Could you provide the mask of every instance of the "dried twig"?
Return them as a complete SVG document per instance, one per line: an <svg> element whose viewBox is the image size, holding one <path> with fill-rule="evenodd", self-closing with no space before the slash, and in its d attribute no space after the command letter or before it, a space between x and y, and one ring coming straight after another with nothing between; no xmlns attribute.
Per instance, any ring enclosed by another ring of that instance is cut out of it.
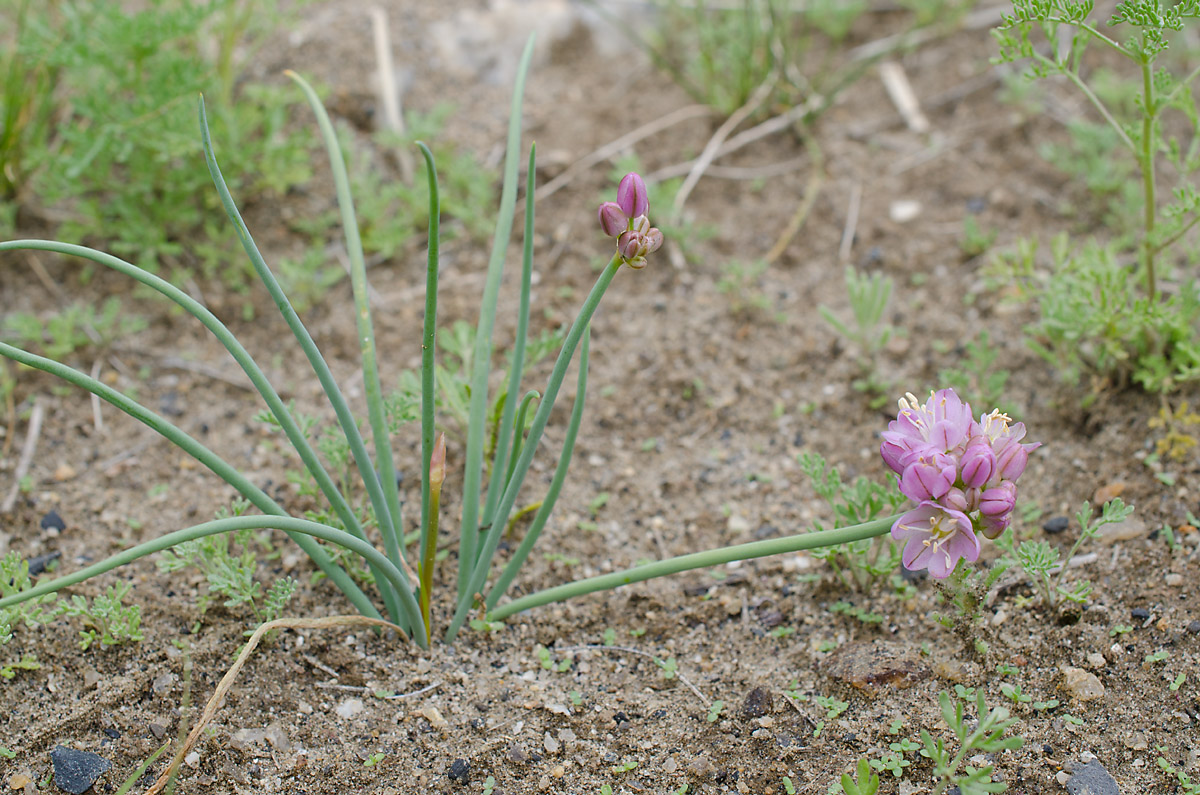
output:
<svg viewBox="0 0 1200 795"><path fill-rule="evenodd" d="M846 221L839 248L839 261L844 262L849 260L856 230L861 203L862 189L862 181L856 181L852 186Z"/></svg>
<svg viewBox="0 0 1200 795"><path fill-rule="evenodd" d="M374 47L379 83L384 122L388 130L397 134L404 134L405 128L400 102L400 95L395 75L386 13L380 7L370 7L369 12L372 24ZM402 180L406 183L411 183L414 170L413 158L407 148L399 147L396 152Z"/></svg>
<svg viewBox="0 0 1200 795"><path fill-rule="evenodd" d="M18 497L21 482L30 469L35 452L45 412L44 407L40 399L36 399L31 412L26 437L17 466L13 474L13 482L9 493L0 505L0 513L8 513L12 511Z"/></svg>
<svg viewBox="0 0 1200 795"><path fill-rule="evenodd" d="M156 795L162 791L170 779L169 772L172 767L176 767L196 743L205 728L214 716L245 663L267 633L275 629L287 628L296 629L319 629L348 626L366 626L387 627L404 634L402 628L384 620L354 615L342 615L322 618L285 618L264 623L252 634L235 661L218 685L200 717L176 753L173 763L145 794Z"/></svg>
<svg viewBox="0 0 1200 795"><path fill-rule="evenodd" d="M534 196L537 201L543 200L562 188L581 172L619 153L635 143L685 121L712 115L714 111L708 105L688 105L640 127L591 152L573 163L559 175L536 190Z"/></svg>
<svg viewBox="0 0 1200 795"><path fill-rule="evenodd" d="M803 199L779 238L764 259L769 264L774 263L784 252L798 233L810 213L823 183L824 175L823 156L819 147L812 138L807 138L806 143L812 162L812 168Z"/></svg>
<svg viewBox="0 0 1200 795"><path fill-rule="evenodd" d="M712 162L721 146L733 131L763 103L770 95L775 86L776 78L774 73L759 86L743 106L739 108L715 131L699 157L695 161L690 172L676 193L672 209L672 218L676 223L680 220L685 202L706 169Z"/></svg>
<svg viewBox="0 0 1200 795"><path fill-rule="evenodd" d="M879 73L886 92L911 132L924 133L930 129L930 122L921 110L919 102L903 67L897 61L884 61L879 64Z"/></svg>

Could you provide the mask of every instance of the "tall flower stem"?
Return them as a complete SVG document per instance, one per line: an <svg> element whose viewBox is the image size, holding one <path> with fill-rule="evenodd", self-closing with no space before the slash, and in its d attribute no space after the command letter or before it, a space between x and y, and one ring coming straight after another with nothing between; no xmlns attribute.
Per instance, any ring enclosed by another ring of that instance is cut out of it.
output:
<svg viewBox="0 0 1200 795"><path fill-rule="evenodd" d="M581 580L536 592L504 604L489 613L489 618L499 620L531 608L602 590L609 590L625 585L690 570L715 566L731 562L848 543L887 534L898 516L891 516L859 525L754 542L713 550L683 555L620 571Z"/></svg>
<svg viewBox="0 0 1200 795"><path fill-rule="evenodd" d="M1144 206L1143 253L1143 262L1146 273L1148 298L1152 304L1156 298L1155 249L1153 239L1156 217L1156 186L1155 163L1156 145L1155 128L1158 109L1154 92L1153 73L1153 58L1143 53L1141 60L1143 91L1141 154L1140 158L1143 180Z"/></svg>

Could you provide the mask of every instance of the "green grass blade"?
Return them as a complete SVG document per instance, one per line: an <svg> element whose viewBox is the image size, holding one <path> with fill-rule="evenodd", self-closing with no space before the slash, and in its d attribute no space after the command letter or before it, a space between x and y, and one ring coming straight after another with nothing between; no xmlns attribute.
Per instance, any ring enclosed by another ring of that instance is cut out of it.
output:
<svg viewBox="0 0 1200 795"><path fill-rule="evenodd" d="M524 440L524 430L526 426L526 418L529 407L535 400L540 400L541 396L536 390L531 390L522 398L515 421L515 428L512 434L511 450L508 461L502 471L495 475L501 494L510 482L522 449Z"/></svg>
<svg viewBox="0 0 1200 795"><path fill-rule="evenodd" d="M509 440L513 432L515 401L523 374L529 317L532 275L534 220L534 197L536 178L535 161L536 145L531 145L528 163L526 191L521 286L517 325L507 391L502 415L496 430L497 440L481 525L487 526L491 524L496 505L503 492L507 479L500 476L508 470L502 468L508 454Z"/></svg>
<svg viewBox="0 0 1200 795"><path fill-rule="evenodd" d="M233 223L239 239L255 270L308 359L338 419L377 517L381 525L387 516L387 506L383 491L357 426L357 422L321 353L262 257L231 196L213 152L202 97L199 108L202 137L208 168L227 215ZM405 618L394 594L385 580L378 580L379 589L392 620L403 626ZM408 620L415 620L419 617L414 613Z"/></svg>
<svg viewBox="0 0 1200 795"><path fill-rule="evenodd" d="M491 364L492 338L498 293L515 210L521 125L521 113L524 85L533 50L534 37L531 33L518 66L511 105L500 206L483 294L472 362L471 395L462 489L463 505L460 533L458 584L458 599L460 603L465 599L477 558L481 486L488 397L487 383Z"/></svg>
<svg viewBox="0 0 1200 795"><path fill-rule="evenodd" d="M386 506L386 515L376 515L388 556L398 568L403 566L398 536L402 529L402 517L395 468L386 419L382 390L380 383L363 250L346 168L337 137L325 108L311 86L295 72L287 71L287 75L300 86L317 118L332 169L350 266L365 396L376 456L376 463Z"/></svg>
<svg viewBox="0 0 1200 795"><path fill-rule="evenodd" d="M264 492L241 473L204 445L162 417L121 393L81 372L53 360L30 353L0 341L0 355L26 365L46 372L94 394L150 428L186 452L231 486L263 512L278 517L288 517L287 513ZM379 617L379 613L345 571L335 564L321 546L303 535L291 534L292 538L313 561L347 597L364 616ZM348 538L354 537L340 530Z"/></svg>
<svg viewBox="0 0 1200 795"><path fill-rule="evenodd" d="M487 597L486 604L487 609L492 609L505 592L532 550L545 524L552 512L567 475L584 409L590 353L590 330L583 335L580 347L579 368L577 391L559 461L546 495L537 511L528 531Z"/></svg>
<svg viewBox="0 0 1200 795"><path fill-rule="evenodd" d="M431 498L429 478L435 431L436 332L440 230L440 204L438 178L433 153L423 142L416 142L426 163L429 195L429 217L427 255L426 295L422 342L421 387L421 434L422 456L421 479L421 516L419 546L421 556L429 544L436 544L436 538L429 539L431 515Z"/></svg>

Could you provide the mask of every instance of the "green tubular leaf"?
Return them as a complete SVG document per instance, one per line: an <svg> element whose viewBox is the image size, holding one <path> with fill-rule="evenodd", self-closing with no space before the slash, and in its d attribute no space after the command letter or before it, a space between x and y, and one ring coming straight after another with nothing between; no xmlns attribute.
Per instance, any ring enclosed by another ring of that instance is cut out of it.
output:
<svg viewBox="0 0 1200 795"><path fill-rule="evenodd" d="M423 142L416 142L426 163L429 195L429 217L427 259L426 297L422 342L421 387L421 416L422 474L420 539L418 548L423 556L428 544L436 544L436 538L430 539L431 501L429 478L435 431L436 345L436 331L440 229L440 203L438 179L433 153Z"/></svg>
<svg viewBox="0 0 1200 795"><path fill-rule="evenodd" d="M371 545L336 528L289 516L243 516L212 521L169 533L125 550L102 561L51 581L42 582L27 591L0 600L0 609L30 599L56 592L151 554L165 550L184 542L207 536L249 529L280 529L292 536L311 536L345 548L362 557L381 571L397 589L408 586L405 575ZM417 640L422 646L426 645L422 626L417 628Z"/></svg>
<svg viewBox="0 0 1200 795"><path fill-rule="evenodd" d="M536 172L535 165L536 145L530 147L527 175L521 287L516 334L512 352L507 395L512 396L518 393L525 363L525 357L528 329L532 274L534 222L535 205L534 201ZM496 427L497 441L482 519L482 526L490 526L497 503L507 483L507 469L503 478L498 476L501 471L500 466L505 459L510 437L513 433L514 413L513 401L505 399L501 420ZM517 436L521 433L524 424L517 424Z"/></svg>
<svg viewBox="0 0 1200 795"><path fill-rule="evenodd" d="M267 265L234 203L213 152L202 97L199 106L202 139L209 171L227 215L233 223L239 239L257 274L303 350L336 414L381 527L389 518L385 497L357 426L357 422L321 353ZM411 600L413 604L412 615L406 616L407 609L401 610L410 600L401 594L401 603L397 604L397 596L384 579L376 581L393 620L403 624L403 620L413 621L417 619L415 599Z"/></svg>
<svg viewBox="0 0 1200 795"><path fill-rule="evenodd" d="M288 518L286 512L265 493L234 468L198 441L159 415L104 384L70 367L0 342L0 355L59 377L94 394L130 416L146 425L183 450L228 483L263 512L279 518ZM379 613L346 572L334 563L319 545L302 535L290 534L292 538L313 561L342 591L363 615L379 618ZM354 538L347 533L341 531L344 536Z"/></svg>
<svg viewBox="0 0 1200 795"><path fill-rule="evenodd" d="M559 461L546 495L539 508L530 527L518 548L488 595L485 607L491 611L507 589L532 550L553 509L567 475L577 434L582 420L586 392L590 347L590 331L585 333L581 344L576 397Z"/></svg>
<svg viewBox="0 0 1200 795"><path fill-rule="evenodd" d="M381 513L376 505L377 519L388 557L398 569L403 566L397 531L402 525L397 480L385 413L384 401L379 376L363 250L346 168L337 137L325 108L310 85L298 74L287 70L287 75L300 86L316 116L324 141L334 179L349 261L364 384L364 390L375 449L379 480L382 484L385 510Z"/></svg>
<svg viewBox="0 0 1200 795"><path fill-rule="evenodd" d="M499 620L528 609L582 595L694 569L706 568L730 562L847 543L888 533L898 516L891 516L859 525L754 542L675 557L636 567L569 583L522 597L490 611L488 619Z"/></svg>
<svg viewBox="0 0 1200 795"><path fill-rule="evenodd" d="M533 401L540 399L540 394L535 390L530 390L523 398L518 409L512 436L512 447L509 460L503 471L494 477L502 485L496 489L500 494L510 481L523 445L523 437L525 425L525 420L529 407Z"/></svg>
<svg viewBox="0 0 1200 795"><path fill-rule="evenodd" d="M488 393L487 384L491 364L492 338L498 293L515 210L521 125L521 113L524 85L533 51L534 37L531 33L518 66L511 105L500 206L482 300L472 361L471 392L463 482L463 507L460 531L458 604L468 603L474 591L469 588L476 565L479 529L480 500Z"/></svg>

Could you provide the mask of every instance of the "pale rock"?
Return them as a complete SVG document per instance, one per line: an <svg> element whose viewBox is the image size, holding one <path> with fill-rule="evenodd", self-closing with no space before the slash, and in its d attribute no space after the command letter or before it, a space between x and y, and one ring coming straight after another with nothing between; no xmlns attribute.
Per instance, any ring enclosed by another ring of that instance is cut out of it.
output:
<svg viewBox="0 0 1200 795"><path fill-rule="evenodd" d="M1097 652L1088 653L1086 660L1089 667L1095 669L1102 669L1107 663L1106 658L1101 654Z"/></svg>
<svg viewBox="0 0 1200 795"><path fill-rule="evenodd" d="M547 753L557 753L561 747L561 743L557 740L547 731L544 736L543 746Z"/></svg>
<svg viewBox="0 0 1200 795"><path fill-rule="evenodd" d="M1145 522L1131 515L1131 516L1122 522L1103 525L1099 531L1099 539L1102 544L1109 545L1122 541L1131 540L1146 536L1147 526Z"/></svg>
<svg viewBox="0 0 1200 795"><path fill-rule="evenodd" d="M345 700L338 705L335 711L337 716L346 719L350 719L361 713L364 709L364 704L362 700L357 698L351 698Z"/></svg>
<svg viewBox="0 0 1200 795"><path fill-rule="evenodd" d="M1177 573L1170 573L1166 575L1165 580L1166 584L1171 587L1179 587L1183 585L1184 579L1182 575Z"/></svg>
<svg viewBox="0 0 1200 795"><path fill-rule="evenodd" d="M892 221L902 224L913 220L919 216L923 207L919 201L908 199L902 199L892 202L889 208L889 215Z"/></svg>
<svg viewBox="0 0 1200 795"><path fill-rule="evenodd" d="M1105 694L1105 689L1096 675L1082 669L1068 666L1064 666L1062 670L1065 680L1063 688L1071 697L1081 702L1095 701L1103 698Z"/></svg>
<svg viewBox="0 0 1200 795"><path fill-rule="evenodd" d="M435 706L429 705L424 707L420 710L420 714L427 720L434 729L441 730L448 728L448 721L443 717L438 709Z"/></svg>

